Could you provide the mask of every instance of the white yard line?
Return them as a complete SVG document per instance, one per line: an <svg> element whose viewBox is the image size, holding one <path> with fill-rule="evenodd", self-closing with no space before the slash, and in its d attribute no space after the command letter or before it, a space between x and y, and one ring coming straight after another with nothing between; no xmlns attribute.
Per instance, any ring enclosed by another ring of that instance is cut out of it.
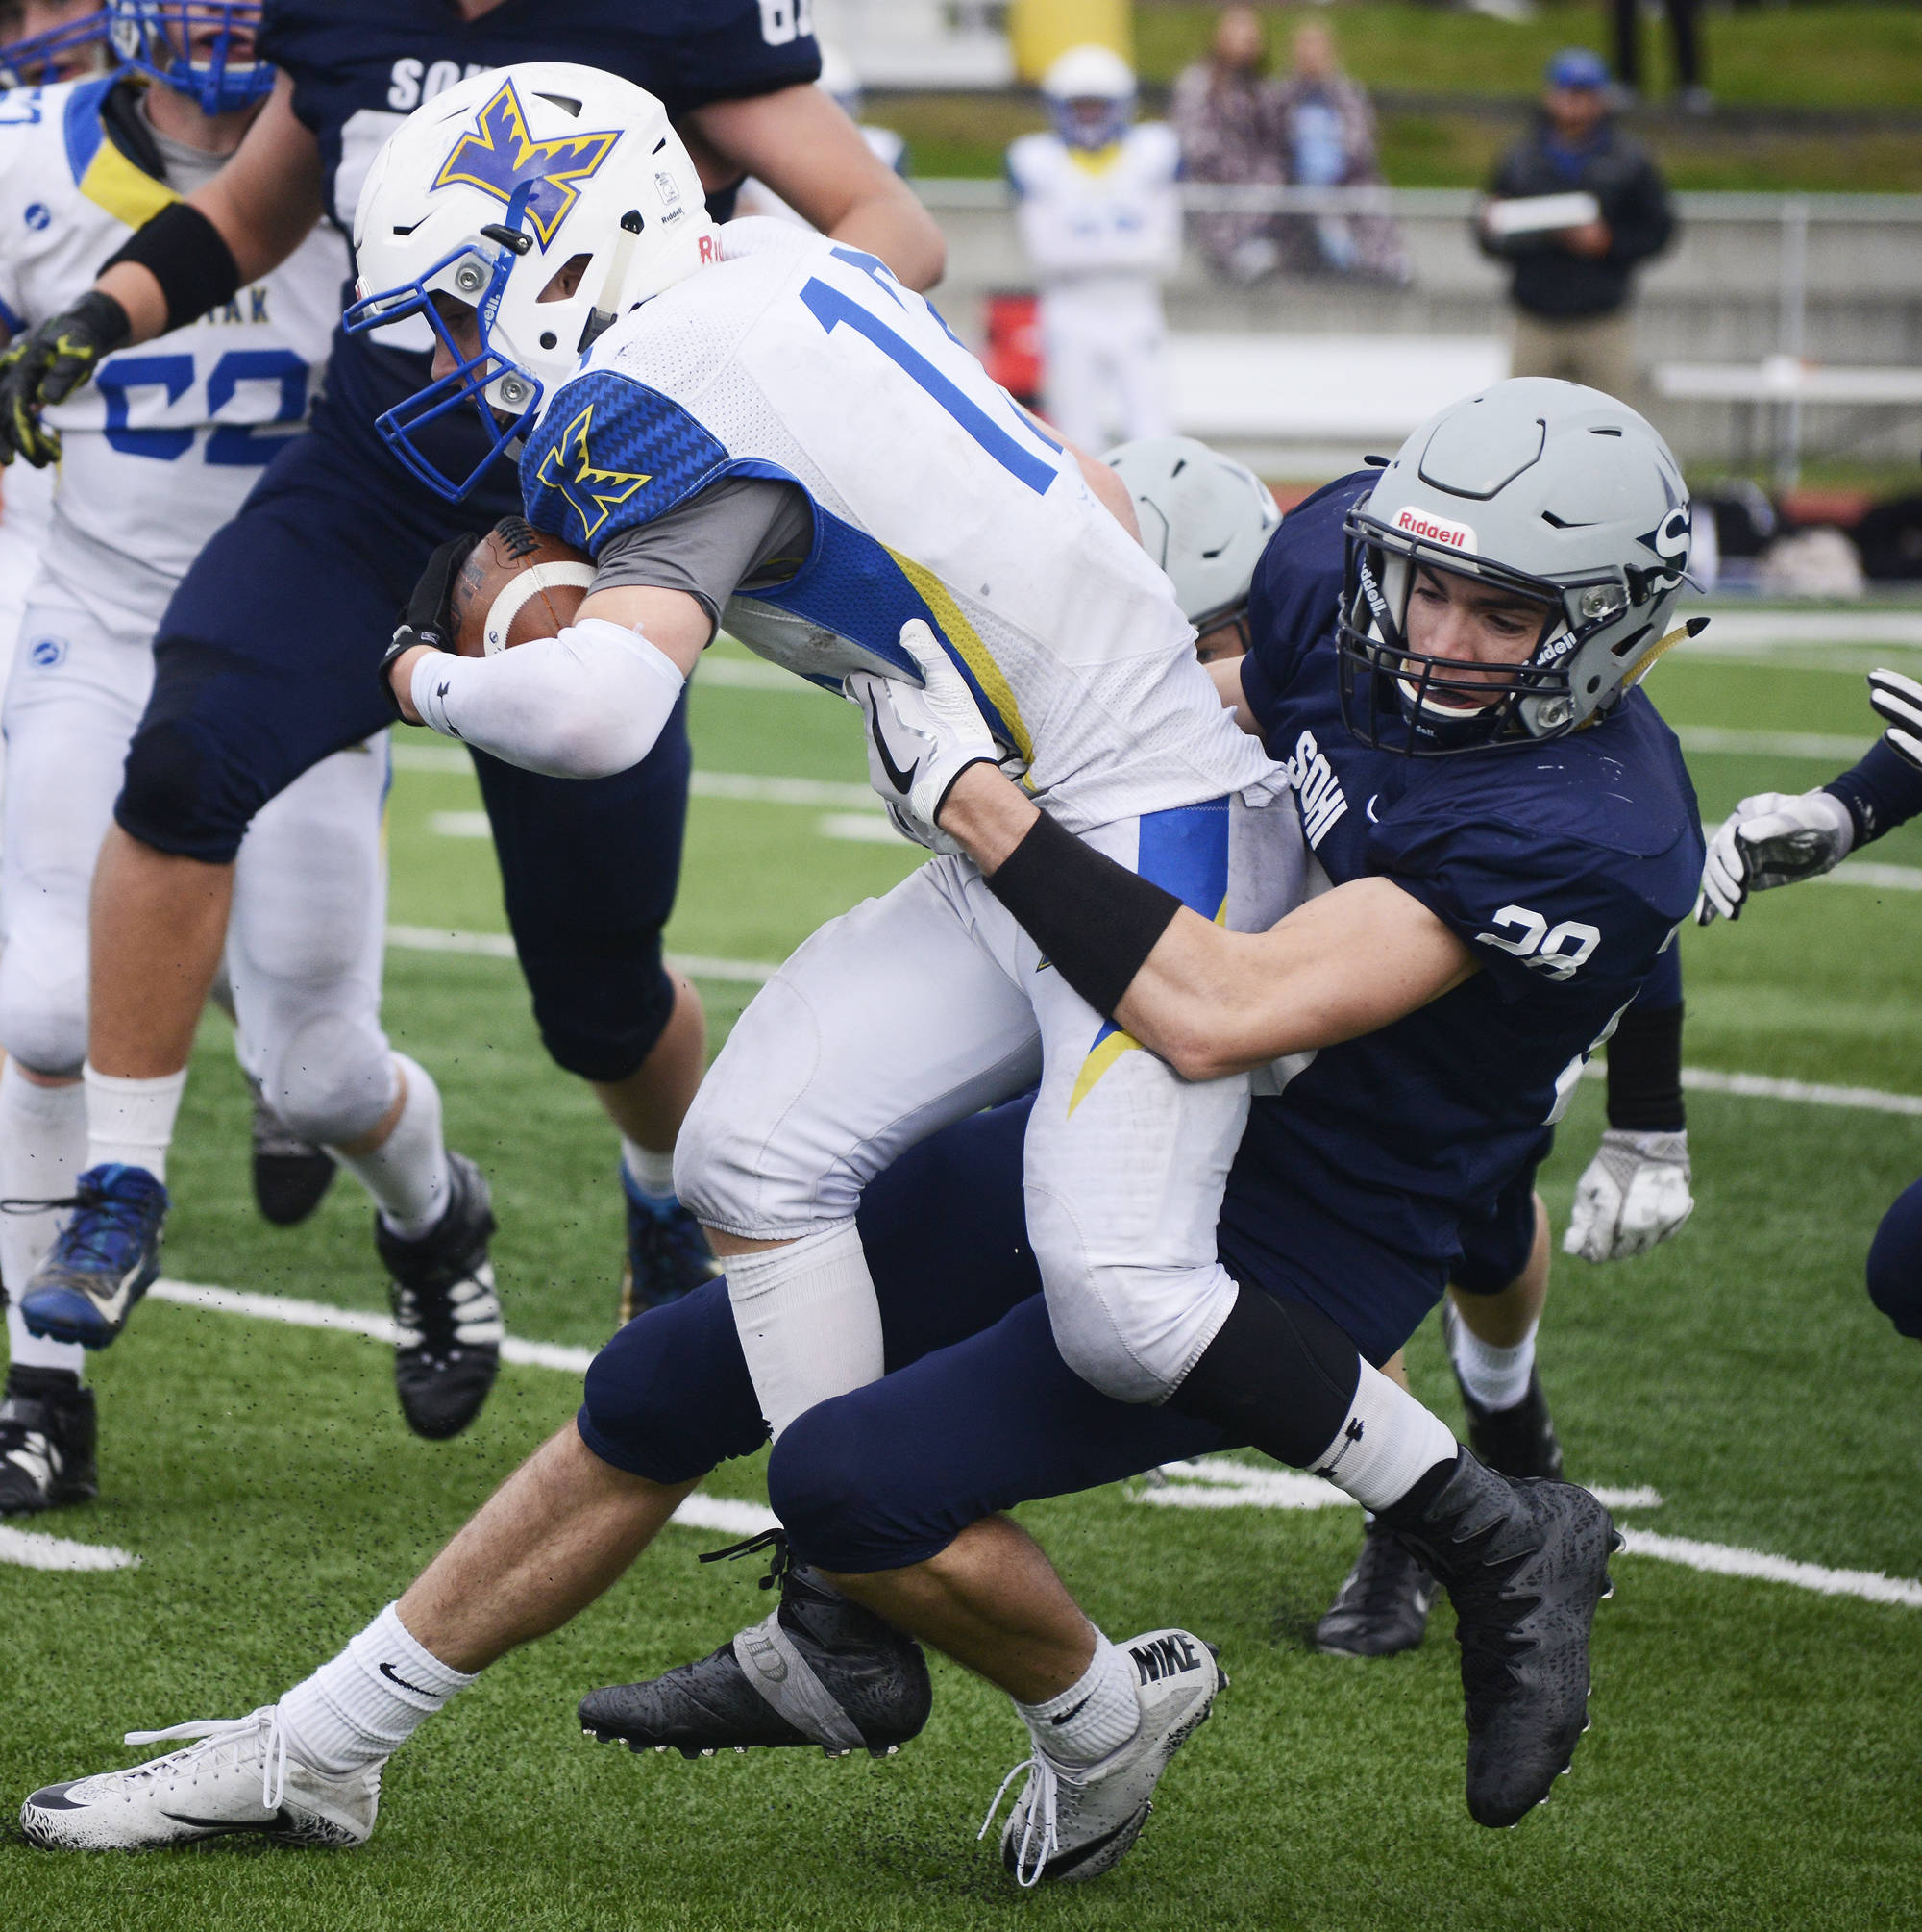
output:
<svg viewBox="0 0 1922 1932"><path fill-rule="evenodd" d="M106 1572L138 1567L139 1556L112 1546L94 1546L45 1533L25 1531L0 1525L0 1563L42 1571L64 1572Z"/></svg>
<svg viewBox="0 0 1922 1932"><path fill-rule="evenodd" d="M1685 752L1711 754L1750 754L1832 762L1844 767L1860 759L1873 741L1872 735L1860 737L1785 731L1737 730L1697 726L1672 725L1674 731Z"/></svg>
<svg viewBox="0 0 1922 1932"><path fill-rule="evenodd" d="M1922 647L1922 609L1749 610L1712 607L1696 613L1710 618L1709 630L1689 646L1690 653L1811 645L1860 644Z"/></svg>
<svg viewBox="0 0 1922 1932"><path fill-rule="evenodd" d="M1772 1581L1826 1595L1851 1597L1877 1603L1922 1608L1922 1581L1888 1577L1878 1573L1831 1569L1763 1552L1627 1528L1625 1552L1681 1565L1705 1573ZM1133 1500L1156 1506L1211 1509L1241 1507L1298 1509L1354 1506L1349 1499L1319 1478L1296 1472L1245 1465L1221 1456L1172 1464L1130 1491ZM351 1334L392 1344L392 1324L382 1315L286 1298L162 1279L148 1292L157 1299L204 1310ZM42 1569L101 1570L130 1567L140 1559L123 1550L0 1527L0 1561ZM776 1525L775 1517L763 1505L694 1492L674 1518L682 1526L742 1538ZM595 1351L509 1338L503 1345L504 1360L580 1375ZM1661 1507L1660 1492L1645 1487L1595 1489L1594 1494L1614 1510Z"/></svg>
<svg viewBox="0 0 1922 1932"><path fill-rule="evenodd" d="M387 945L402 950L460 954L511 960L516 956L512 937L505 933L481 933L410 925L392 925L386 930ZM776 963L669 954L667 963L698 979L762 985L779 969Z"/></svg>

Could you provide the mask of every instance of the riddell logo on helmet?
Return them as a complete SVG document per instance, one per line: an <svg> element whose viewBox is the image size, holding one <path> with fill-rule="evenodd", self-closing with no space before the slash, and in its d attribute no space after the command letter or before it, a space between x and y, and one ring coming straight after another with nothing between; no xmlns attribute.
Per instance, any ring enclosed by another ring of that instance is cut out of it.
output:
<svg viewBox="0 0 1922 1932"><path fill-rule="evenodd" d="M1472 554L1478 554L1479 546L1475 531L1469 526L1405 506L1396 515L1394 528L1408 534Z"/></svg>

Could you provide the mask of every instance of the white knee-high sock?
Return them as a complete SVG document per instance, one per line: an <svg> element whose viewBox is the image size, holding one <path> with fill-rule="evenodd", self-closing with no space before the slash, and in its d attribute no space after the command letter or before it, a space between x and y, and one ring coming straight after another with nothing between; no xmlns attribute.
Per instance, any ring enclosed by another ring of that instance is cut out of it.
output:
<svg viewBox="0 0 1922 1932"><path fill-rule="evenodd" d="M774 1250L727 1258L726 1270L736 1326L763 1413L776 1439L795 1419L818 1403L880 1378L884 1355L878 1304L854 1221L850 1220Z"/></svg>
<svg viewBox="0 0 1922 1932"><path fill-rule="evenodd" d="M117 1163L141 1168L164 1182L168 1152L186 1079L185 1070L153 1078L132 1078L104 1075L88 1064L84 1069L87 1132L86 1166Z"/></svg>
<svg viewBox="0 0 1922 1932"><path fill-rule="evenodd" d="M397 1604L389 1604L343 1651L280 1698L278 1709L290 1753L314 1770L335 1776L384 1759L458 1692L476 1682L478 1674L458 1672L436 1658L408 1632L399 1617Z"/></svg>
<svg viewBox="0 0 1922 1932"><path fill-rule="evenodd" d="M1369 1510L1382 1510L1401 1499L1431 1468L1456 1459L1460 1448L1450 1428L1400 1386L1364 1361L1355 1397L1343 1426L1312 1468Z"/></svg>
<svg viewBox="0 0 1922 1932"><path fill-rule="evenodd" d="M1536 1339L1539 1324L1531 1324L1521 1341L1509 1348L1495 1347L1478 1338L1458 1316L1449 1325L1451 1357L1463 1385L1470 1397L1487 1410L1497 1411L1513 1407L1526 1397L1536 1358Z"/></svg>
<svg viewBox="0 0 1922 1932"><path fill-rule="evenodd" d="M58 1086L34 1084L11 1061L0 1076L0 1197L10 1201L58 1200L68 1197L87 1153L86 1100L79 1082ZM60 1211L50 1208L37 1212L0 1211L0 1278L10 1291L7 1323L11 1361L21 1366L81 1373L86 1352L80 1347L30 1335L16 1304L29 1278L49 1251L60 1225Z"/></svg>
<svg viewBox="0 0 1922 1932"><path fill-rule="evenodd" d="M419 1239L433 1228L449 1205L451 1183L442 1129L442 1108L437 1087L427 1071L406 1055L393 1055L398 1077L406 1081L407 1092L401 1114L386 1139L373 1151L356 1155L333 1147L328 1152L360 1179L380 1206L384 1224L404 1240Z"/></svg>

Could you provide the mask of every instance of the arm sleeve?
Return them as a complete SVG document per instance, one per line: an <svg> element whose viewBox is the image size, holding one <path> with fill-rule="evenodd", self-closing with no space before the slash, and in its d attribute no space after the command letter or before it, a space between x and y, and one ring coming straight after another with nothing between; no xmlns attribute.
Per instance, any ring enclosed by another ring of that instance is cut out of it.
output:
<svg viewBox="0 0 1922 1932"><path fill-rule="evenodd" d="M410 684L414 706L431 728L523 768L560 778L594 779L628 770L649 753L680 697L685 679L673 661L638 632L602 619L588 619L550 638L536 639L484 659L433 653L417 663Z"/></svg>
<svg viewBox="0 0 1922 1932"><path fill-rule="evenodd" d="M696 597L715 625L726 603L743 583L773 581L797 571L809 554L813 523L806 497L797 485L757 478L730 477L711 485L656 521L621 531L602 546L592 592L622 587L660 587Z"/></svg>
<svg viewBox="0 0 1922 1932"><path fill-rule="evenodd" d="M1607 1112L1611 1128L1641 1132L1681 1131L1687 1127L1681 1077L1683 1014L1680 946L1672 941L1660 954L1640 993L1621 1018L1609 1044L1607 1059Z"/></svg>
<svg viewBox="0 0 1922 1932"><path fill-rule="evenodd" d="M1875 840L1890 830L1922 813L1922 774L1883 738L1878 741L1859 763L1822 788L1844 804L1854 824L1856 846Z"/></svg>

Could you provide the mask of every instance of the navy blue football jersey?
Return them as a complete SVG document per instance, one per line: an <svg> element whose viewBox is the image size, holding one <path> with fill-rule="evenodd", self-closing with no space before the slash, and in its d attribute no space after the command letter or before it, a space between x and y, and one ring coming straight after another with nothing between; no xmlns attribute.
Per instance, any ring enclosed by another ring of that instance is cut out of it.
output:
<svg viewBox="0 0 1922 1932"><path fill-rule="evenodd" d="M1504 1184L1531 1158L1590 1050L1642 987L1696 898L1704 853L1695 798L1676 739L1642 692L1632 692L1599 726L1549 743L1437 758L1411 758L1363 743L1342 721L1335 629L1343 564L1343 518L1375 481L1366 472L1332 484L1291 512L1270 541L1254 577L1244 689L1271 755L1289 768L1310 847L1332 883L1381 875L1417 899L1465 941L1483 969L1449 994L1373 1034L1322 1051L1276 1091L1257 1098L1230 1187L1221 1238L1225 1257L1290 1242L1285 1195L1303 1192L1343 1222L1419 1260L1452 1262L1462 1215L1488 1212Z"/></svg>
<svg viewBox="0 0 1922 1932"><path fill-rule="evenodd" d="M292 79L294 112L320 141L328 213L349 236L359 191L379 149L415 108L461 80L481 71L533 60L569 61L617 74L661 97L673 117L720 99L748 97L818 77L820 54L800 0L506 0L468 22L449 0L266 0L261 52ZM324 399L313 414L315 433L345 439L376 477L410 494L415 487L374 432L377 417L428 384L430 354L402 351L342 333L334 338ZM461 410L418 435L446 475L466 475L483 454L480 426ZM519 510L520 499L511 465L503 460L475 496L476 508L493 515Z"/></svg>

